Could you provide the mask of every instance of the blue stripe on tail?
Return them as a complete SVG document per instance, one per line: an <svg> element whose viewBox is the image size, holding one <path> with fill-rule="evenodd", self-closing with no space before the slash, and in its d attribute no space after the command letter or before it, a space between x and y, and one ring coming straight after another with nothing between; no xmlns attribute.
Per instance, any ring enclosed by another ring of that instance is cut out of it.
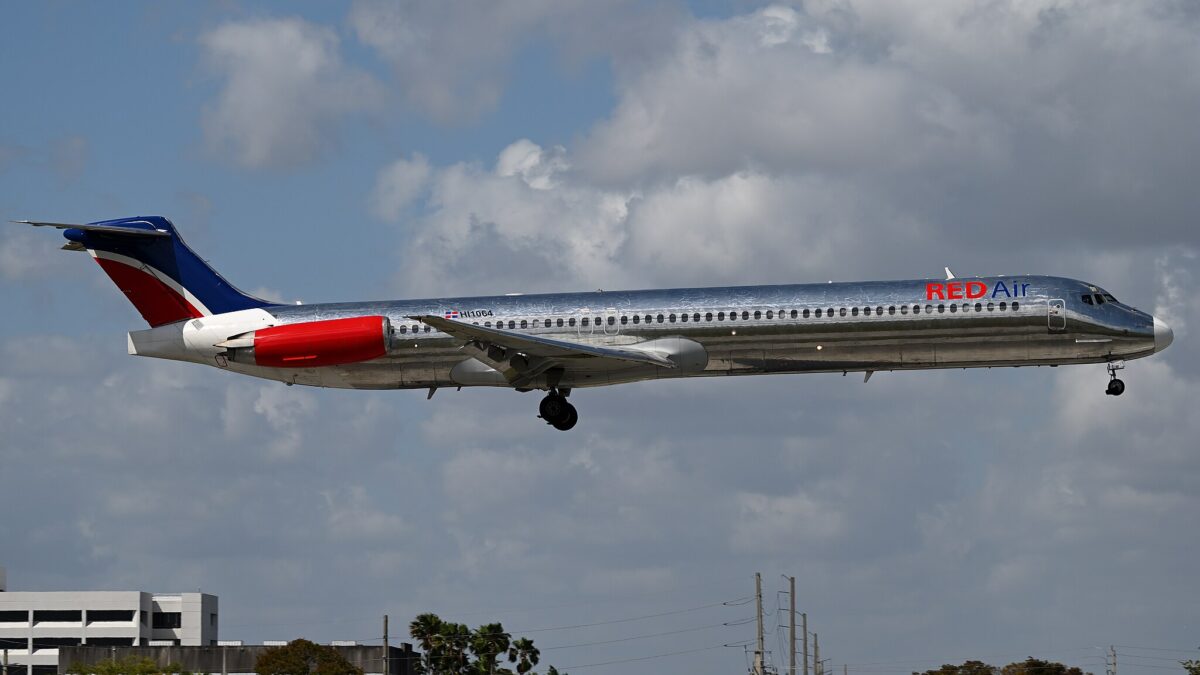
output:
<svg viewBox="0 0 1200 675"><path fill-rule="evenodd" d="M70 229L64 231L64 236L93 250L111 252L137 260L168 276L190 292L214 314L254 308L267 307L276 304L245 294L228 282L190 249L169 220L161 215L101 221L89 224L135 229L158 230L170 233L170 237L143 237Z"/></svg>

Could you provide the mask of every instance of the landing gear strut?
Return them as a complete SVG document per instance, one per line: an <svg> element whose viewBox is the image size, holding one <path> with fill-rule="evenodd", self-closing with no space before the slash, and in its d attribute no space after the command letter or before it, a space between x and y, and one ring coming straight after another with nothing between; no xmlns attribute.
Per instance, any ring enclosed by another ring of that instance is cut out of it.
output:
<svg viewBox="0 0 1200 675"><path fill-rule="evenodd" d="M565 394L556 390L552 390L539 404L539 417L560 431L567 431L574 427L578 421L578 413L574 406L567 402Z"/></svg>
<svg viewBox="0 0 1200 675"><path fill-rule="evenodd" d="M1112 396L1119 396L1125 392L1125 383L1120 379L1118 379L1116 374L1118 370L1124 369L1124 363L1120 361L1107 363L1107 368L1110 374L1110 381L1106 390L1106 394Z"/></svg>

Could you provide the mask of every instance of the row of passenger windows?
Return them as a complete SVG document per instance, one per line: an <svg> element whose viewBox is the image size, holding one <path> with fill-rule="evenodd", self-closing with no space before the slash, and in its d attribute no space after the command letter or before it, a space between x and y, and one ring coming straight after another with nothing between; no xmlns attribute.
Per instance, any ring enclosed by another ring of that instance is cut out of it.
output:
<svg viewBox="0 0 1200 675"><path fill-rule="evenodd" d="M622 325L635 324L703 322L743 321L769 319L788 319L856 316L913 315L939 313L958 313L961 309L959 304L920 305L919 304L882 307L821 308L785 311L763 310L735 312L718 312L645 315L640 314L600 317L564 318L537 320L524 319L495 322L495 328L522 329L535 328L572 327L615 326L618 321ZM962 303L961 312L1020 311L1020 302ZM423 328L418 325L399 327L399 333L417 333ZM483 325L489 328L493 327L493 322L485 321ZM423 332L430 333L430 326L424 325Z"/></svg>

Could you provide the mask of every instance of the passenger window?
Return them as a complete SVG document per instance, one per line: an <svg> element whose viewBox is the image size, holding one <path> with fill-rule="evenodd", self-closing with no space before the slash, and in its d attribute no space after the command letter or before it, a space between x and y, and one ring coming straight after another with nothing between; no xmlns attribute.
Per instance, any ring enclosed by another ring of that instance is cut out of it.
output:
<svg viewBox="0 0 1200 675"><path fill-rule="evenodd" d="M732 321L737 320L738 316L736 312L730 312L729 315L729 320Z"/></svg>
<svg viewBox="0 0 1200 675"><path fill-rule="evenodd" d="M958 308L957 304L951 304L949 307L949 311L952 313L956 313Z"/></svg>
<svg viewBox="0 0 1200 675"><path fill-rule="evenodd" d="M520 327L525 330L528 326L528 324L527 320L522 319L520 322Z"/></svg>
<svg viewBox="0 0 1200 675"><path fill-rule="evenodd" d="M614 316L608 316L607 319L607 324L610 326L615 325L616 321L616 317Z"/></svg>
<svg viewBox="0 0 1200 675"><path fill-rule="evenodd" d="M1081 297L1082 302L1087 305L1093 305L1092 295L1088 294L1083 294Z"/></svg>
<svg viewBox="0 0 1200 675"><path fill-rule="evenodd" d="M622 325L627 325L630 318L626 315L622 315L621 317L621 321Z"/></svg>
<svg viewBox="0 0 1200 675"><path fill-rule="evenodd" d="M544 327L546 328L550 328L553 322L549 319L545 319L544 322Z"/></svg>
<svg viewBox="0 0 1200 675"><path fill-rule="evenodd" d="M876 306L875 311L876 315L881 316L884 314L884 308L881 306Z"/></svg>
<svg viewBox="0 0 1200 675"><path fill-rule="evenodd" d="M487 321L484 323L485 327L491 328L492 324L490 321Z"/></svg>
<svg viewBox="0 0 1200 675"><path fill-rule="evenodd" d="M648 324L652 323L652 319L651 315L645 315L644 320L645 323Z"/></svg>
<svg viewBox="0 0 1200 675"><path fill-rule="evenodd" d="M689 319L689 315L685 313L684 313L680 315L680 320L683 322L687 322Z"/></svg>
<svg viewBox="0 0 1200 675"><path fill-rule="evenodd" d="M563 327L564 323L563 319L562 318L558 318L556 322L557 327Z"/></svg>
<svg viewBox="0 0 1200 675"><path fill-rule="evenodd" d="M664 315L660 313L660 314L657 315L657 322L661 324L662 323L664 322Z"/></svg>
<svg viewBox="0 0 1200 675"><path fill-rule="evenodd" d="M749 320L749 316L750 316L748 311L743 311L741 316L742 320Z"/></svg>
<svg viewBox="0 0 1200 675"><path fill-rule="evenodd" d="M636 324L640 323L640 315L633 315L632 319L634 324Z"/></svg>
<svg viewBox="0 0 1200 675"><path fill-rule="evenodd" d="M863 308L864 314L869 315L870 315L872 311L870 307L869 306Z"/></svg>
<svg viewBox="0 0 1200 675"><path fill-rule="evenodd" d="M995 310L995 305L993 302L989 302L988 304L987 302L987 310L990 312Z"/></svg>
<svg viewBox="0 0 1200 675"><path fill-rule="evenodd" d="M668 316L669 322L674 323L676 320L676 315L672 313Z"/></svg>
<svg viewBox="0 0 1200 675"><path fill-rule="evenodd" d="M900 313L905 316L908 312L908 307L907 305L904 305L900 306Z"/></svg>
<svg viewBox="0 0 1200 675"><path fill-rule="evenodd" d="M407 333L407 326L401 326L399 327L399 331L402 335Z"/></svg>
<svg viewBox="0 0 1200 675"><path fill-rule="evenodd" d="M982 310L982 303L976 303L975 306L975 312L981 312Z"/></svg>
<svg viewBox="0 0 1200 675"><path fill-rule="evenodd" d="M890 315L894 315L896 311L896 307L894 306L889 306L888 310L888 314Z"/></svg>
<svg viewBox="0 0 1200 675"><path fill-rule="evenodd" d="M426 325L424 327L424 331L425 333L429 333L431 330L430 326Z"/></svg>
<svg viewBox="0 0 1200 675"><path fill-rule="evenodd" d="M926 305L925 308L925 312L926 314L930 314L934 311L932 305Z"/></svg>
<svg viewBox="0 0 1200 675"><path fill-rule="evenodd" d="M709 312L705 314L705 321L708 322L712 322L713 320L713 313Z"/></svg>
<svg viewBox="0 0 1200 675"><path fill-rule="evenodd" d="M766 318L768 319L772 319L774 315L772 310L767 310L766 314Z"/></svg>
<svg viewBox="0 0 1200 675"><path fill-rule="evenodd" d="M755 320L758 320L762 318L762 316L761 311L757 310L756 310L753 315Z"/></svg>
<svg viewBox="0 0 1200 675"><path fill-rule="evenodd" d="M820 318L822 315L822 310L821 308L817 308L814 313L815 317Z"/></svg>
<svg viewBox="0 0 1200 675"><path fill-rule="evenodd" d="M937 307L938 314L945 313L945 306L944 304L940 304Z"/></svg>
<svg viewBox="0 0 1200 675"><path fill-rule="evenodd" d="M858 316L859 312L859 308L858 307L854 307L851 312L852 316ZM843 311L843 316L844 314L844 309Z"/></svg>
<svg viewBox="0 0 1200 675"><path fill-rule="evenodd" d="M1007 307L1007 303L1003 301L999 303L999 310L1002 311L1006 311Z"/></svg>
<svg viewBox="0 0 1200 675"><path fill-rule="evenodd" d="M798 314L797 310L794 309L790 311L790 316L793 320L794 319L798 318ZM805 314L805 318L807 318L808 314L806 309Z"/></svg>
<svg viewBox="0 0 1200 675"><path fill-rule="evenodd" d="M588 317L583 317L581 320L581 325L585 327L589 326L590 325L590 321Z"/></svg>
<svg viewBox="0 0 1200 675"><path fill-rule="evenodd" d="M826 311L826 316L832 318L834 315L834 309L829 307Z"/></svg>
<svg viewBox="0 0 1200 675"><path fill-rule="evenodd" d="M717 317L718 321L724 321L725 319L725 313L723 312L718 312Z"/></svg>
<svg viewBox="0 0 1200 675"><path fill-rule="evenodd" d="M1012 311L1018 311L1019 309L1019 302L1015 301L1011 305Z"/></svg>
<svg viewBox="0 0 1200 675"><path fill-rule="evenodd" d="M810 316L810 310L806 308L806 309L803 310L803 315L802 313L803 318L808 319ZM793 310L793 318L795 318L795 313Z"/></svg>
<svg viewBox="0 0 1200 675"><path fill-rule="evenodd" d="M914 305L913 308L913 313L915 314L919 314L920 312L920 306L918 305Z"/></svg>
<svg viewBox="0 0 1200 675"><path fill-rule="evenodd" d="M693 322L699 322L700 320L700 314L698 313L694 313L692 317Z"/></svg>

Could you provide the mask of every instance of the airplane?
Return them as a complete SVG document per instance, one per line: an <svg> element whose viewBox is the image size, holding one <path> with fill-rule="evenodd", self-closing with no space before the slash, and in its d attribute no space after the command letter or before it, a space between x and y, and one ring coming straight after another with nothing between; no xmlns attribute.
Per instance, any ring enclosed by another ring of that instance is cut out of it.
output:
<svg viewBox="0 0 1200 675"><path fill-rule="evenodd" d="M1035 275L956 278L947 267L944 279L541 294L288 305L255 298L238 290L194 253L167 217L147 216L77 224L25 221L13 222L62 229L69 251L88 251L151 327L127 333L128 354L196 363L293 385L359 389L425 389L430 399L439 388L483 386L545 392L537 416L558 430L573 429L580 416L568 399L574 389L666 378L824 372L863 373L865 382L877 371L1104 363L1110 374L1106 394L1120 397L1126 386L1117 376L1125 361L1155 354L1171 344L1174 334L1166 322L1121 302L1100 286L1067 278Z"/></svg>

